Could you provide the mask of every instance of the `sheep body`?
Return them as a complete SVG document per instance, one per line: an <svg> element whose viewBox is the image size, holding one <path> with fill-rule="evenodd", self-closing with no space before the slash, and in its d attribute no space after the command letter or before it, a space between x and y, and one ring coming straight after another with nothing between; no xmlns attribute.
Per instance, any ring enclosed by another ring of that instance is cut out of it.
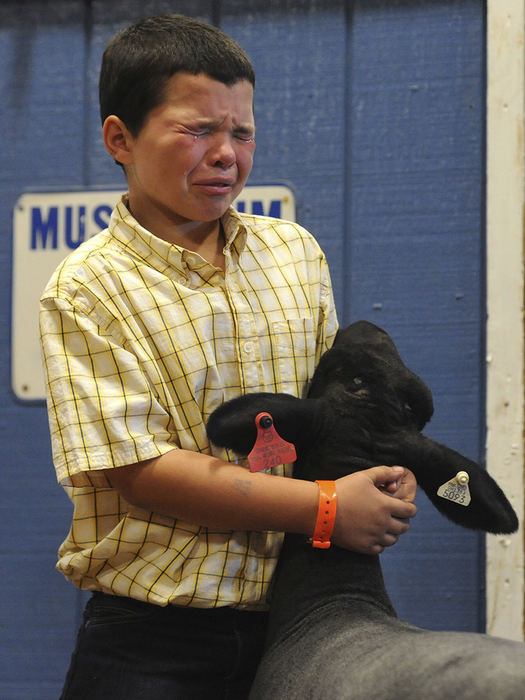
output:
<svg viewBox="0 0 525 700"><path fill-rule="evenodd" d="M345 594L332 596L295 620L267 650L260 665L250 696L250 700L296 700L329 698L339 700L521 700L525 697L525 651L522 643L471 633L430 631L415 627L394 617L374 602Z"/></svg>
<svg viewBox="0 0 525 700"><path fill-rule="evenodd" d="M430 700L446 698L475 698L479 700L525 700L525 644L471 633L426 631L398 619L385 588L379 558L338 549L315 550L300 536L287 533L273 583L267 648L250 695L253 700L327 697L348 700ZM248 394L226 403L211 415L207 428L211 441L245 456L256 440L255 415L264 411L271 414L279 435L296 446L298 456L293 476L304 479L336 479L348 473L380 464L401 464L411 469L433 503L444 515L460 525L489 532L511 533L519 526L514 510L494 480L477 463L420 434L433 412L432 394L424 382L404 366L392 340L382 329L362 320L339 332L332 349L322 356L305 400L282 394ZM472 502L466 507L437 496L438 488L461 471L467 471Z"/></svg>

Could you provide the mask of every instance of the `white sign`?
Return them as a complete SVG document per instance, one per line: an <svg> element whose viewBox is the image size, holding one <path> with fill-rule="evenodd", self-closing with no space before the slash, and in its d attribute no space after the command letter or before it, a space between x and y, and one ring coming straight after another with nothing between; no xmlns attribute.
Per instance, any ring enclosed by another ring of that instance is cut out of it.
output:
<svg viewBox="0 0 525 700"><path fill-rule="evenodd" d="M122 190L55 192L22 194L15 206L13 220L13 265L11 333L12 347L11 373L13 390L18 398L26 400L45 400L45 389L40 348L38 318L39 299L47 282L62 259L81 243L107 226L112 210L122 194ZM239 211L295 221L295 199L291 189L283 185L246 185L234 204Z"/></svg>

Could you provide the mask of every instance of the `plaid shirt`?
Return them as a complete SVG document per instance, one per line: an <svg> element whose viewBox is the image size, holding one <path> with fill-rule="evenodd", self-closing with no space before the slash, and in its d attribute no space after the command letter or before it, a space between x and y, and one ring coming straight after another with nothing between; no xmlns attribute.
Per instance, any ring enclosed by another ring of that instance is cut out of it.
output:
<svg viewBox="0 0 525 700"><path fill-rule="evenodd" d="M302 395L322 352L332 343L337 325L327 264L315 240L301 226L265 217L249 216L229 210L222 219L226 240L226 274L200 256L153 236L133 219L123 201L115 208L108 228L81 245L56 270L41 299L41 335L47 381L48 407L54 461L58 477L74 504L72 528L59 550L58 569L81 589L99 590L164 605L262 607L280 549L282 533L215 531L128 505L100 471L146 460L179 448L211 454L230 461L234 456L209 445L204 427L211 412L225 401L243 393L266 391ZM290 465L274 468L273 473L290 475Z"/></svg>

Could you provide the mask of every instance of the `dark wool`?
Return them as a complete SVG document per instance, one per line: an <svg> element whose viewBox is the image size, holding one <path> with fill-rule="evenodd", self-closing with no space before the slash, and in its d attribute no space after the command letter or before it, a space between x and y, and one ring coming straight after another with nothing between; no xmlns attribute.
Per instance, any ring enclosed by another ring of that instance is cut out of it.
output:
<svg viewBox="0 0 525 700"><path fill-rule="evenodd" d="M450 698L485 700L523 700L525 696L525 644L472 633L435 632L418 628L398 619L385 589L379 558L331 547L328 551L312 549L303 536L287 534L273 583L267 648L250 695L253 700L323 698L357 700L440 700ZM322 356L305 400L283 394L251 393L224 404L210 416L207 433L214 444L228 447L240 455L248 455L256 438L255 415L264 411L272 415L278 434L296 446L298 458L294 470L295 478L332 480L371 466L399 464L411 469L433 504L442 514L461 526L494 533L512 533L519 527L515 512L498 485L478 464L420 433L434 412L431 392L425 383L404 365L391 338L382 329L362 320L339 332L333 347ZM461 471L468 472L471 503L466 507L437 496L437 489Z"/></svg>

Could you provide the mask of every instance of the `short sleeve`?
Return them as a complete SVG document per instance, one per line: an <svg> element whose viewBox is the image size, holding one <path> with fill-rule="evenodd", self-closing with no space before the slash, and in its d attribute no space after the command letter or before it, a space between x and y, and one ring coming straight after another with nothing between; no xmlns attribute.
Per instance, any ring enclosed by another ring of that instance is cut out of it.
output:
<svg viewBox="0 0 525 700"><path fill-rule="evenodd" d="M99 470L122 466L158 456L178 446L170 426L170 416L161 405L140 366L140 358L125 349L124 344L119 342L117 329L104 327L90 316L64 300L47 298L41 301L40 325L53 456L58 480L64 484L78 486L108 486L107 480Z"/></svg>
<svg viewBox="0 0 525 700"><path fill-rule="evenodd" d="M317 365L322 354L332 346L338 329L338 322L329 269L324 253L321 259L320 282L320 315L317 339L316 360L315 364Z"/></svg>

